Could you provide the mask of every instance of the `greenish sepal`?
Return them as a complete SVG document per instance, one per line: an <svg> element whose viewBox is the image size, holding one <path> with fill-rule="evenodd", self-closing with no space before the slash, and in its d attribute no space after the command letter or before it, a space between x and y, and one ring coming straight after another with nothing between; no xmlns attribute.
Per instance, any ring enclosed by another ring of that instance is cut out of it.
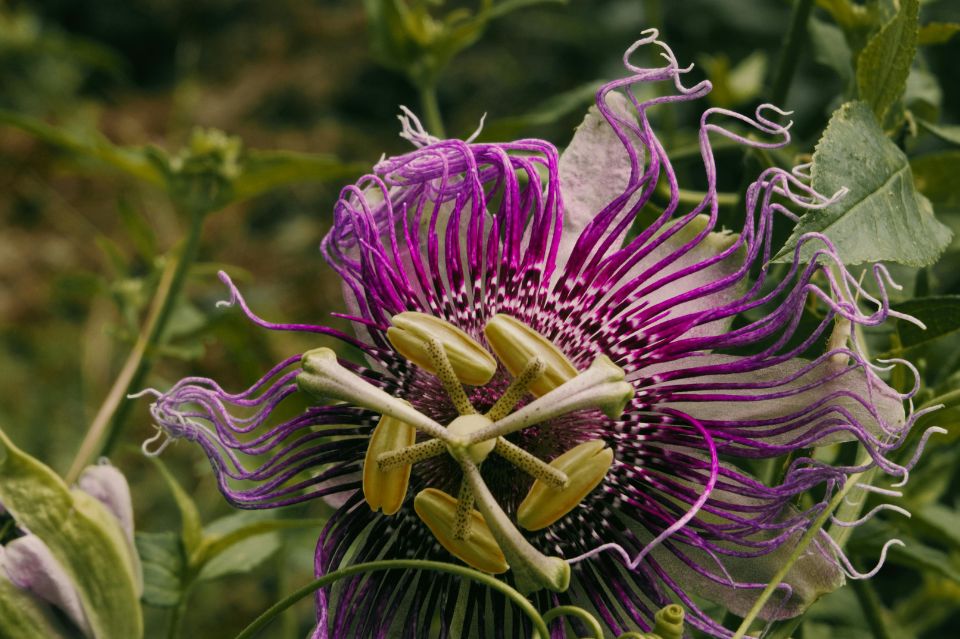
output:
<svg viewBox="0 0 960 639"><path fill-rule="evenodd" d="M82 491L70 491L64 482L50 468L16 448L0 430L0 500L18 523L29 530L44 542L72 580L78 591L95 636L105 638L137 639L143 635L142 615L137 594L137 579L121 525L100 502Z"/></svg>
<svg viewBox="0 0 960 639"><path fill-rule="evenodd" d="M40 637L47 639L65 639L67 636L62 627L55 619L49 606L31 594L21 590L8 580L0 564L0 617L3 623L0 634L5 639L36 639Z"/></svg>

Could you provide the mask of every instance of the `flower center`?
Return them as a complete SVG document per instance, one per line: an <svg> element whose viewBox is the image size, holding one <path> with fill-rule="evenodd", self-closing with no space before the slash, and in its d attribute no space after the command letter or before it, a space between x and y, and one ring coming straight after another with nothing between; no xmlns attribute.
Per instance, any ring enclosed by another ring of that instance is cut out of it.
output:
<svg viewBox="0 0 960 639"><path fill-rule="evenodd" d="M505 439L506 435L583 409L599 409L612 419L618 418L635 391L624 379L623 370L601 354L586 371L578 371L554 344L525 324L507 315L496 315L483 330L494 356L467 334L444 320L426 314L409 312L396 315L386 335L398 352L417 366L435 375L460 415L444 427L403 400L394 397L341 366L330 349L317 349L304 354L298 384L309 394L339 399L379 412L382 416L371 436L363 468L363 494L371 508L389 515L399 511L405 498L413 463L447 453L458 463L463 475L456 498L432 487L421 491L414 499L414 510L444 548L473 567L494 574L513 569L519 588L530 591L545 587L558 591L565 590L569 582L569 567L560 557L547 557L534 548L517 529L516 524L532 531L547 527L571 511L602 481L613 462L613 452L600 440L586 440L548 463ZM497 455L536 480L517 511L517 523L507 517L481 476L479 467L492 453ZM497 369L497 359L512 377L512 382L486 414L477 414L462 385L481 386L489 383ZM530 393L537 398L514 412L516 405ZM415 443L417 431L428 438Z"/></svg>

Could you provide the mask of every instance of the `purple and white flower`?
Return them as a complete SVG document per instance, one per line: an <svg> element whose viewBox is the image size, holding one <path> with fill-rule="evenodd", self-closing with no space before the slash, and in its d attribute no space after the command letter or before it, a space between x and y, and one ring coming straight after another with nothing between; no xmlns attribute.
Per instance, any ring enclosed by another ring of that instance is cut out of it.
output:
<svg viewBox="0 0 960 639"><path fill-rule="evenodd" d="M699 137L705 192L691 203L650 123L650 109L699 100L711 90L707 81L686 88L673 53L650 32L623 57L630 76L605 85L563 155L542 139L495 143L434 139L409 112L401 118L414 152L381 160L369 175L342 190L322 252L341 278L354 337L320 325L271 323L256 316L225 274L232 302L263 328L332 335L363 352L364 363L338 358L328 348L291 356L242 393L232 395L210 379L188 377L157 398L151 413L166 435L196 441L207 453L226 499L240 508L273 508L322 496L338 506L318 539L316 575L356 562L393 557L463 561L528 591L540 609L571 603L590 607L614 633L650 629L654 612L672 602L684 606L689 625L718 638L732 635L700 608L704 598L743 615L847 477L872 467L905 481L908 469L889 460L917 417L904 412L905 395L890 388L850 336L893 315L884 291L892 283L881 265L870 270L873 295L844 267L829 239L814 233L801 238L792 263L774 265L774 228L844 195L816 193L803 170L765 169L749 187L735 233L721 229L712 138L721 135L750 148L775 148L790 140L782 111L763 104L752 118L715 107L702 112ZM368 574L318 592L318 637L426 636L438 618L442 636L450 636L455 610L466 636L530 636L528 624L500 595L445 575L413 570ZM767 620L795 616L820 595L838 587L852 567L822 534L794 565L762 613ZM867 465L827 463L813 448L856 440L869 457ZM321 400L290 420L270 419L278 405L303 392ZM769 486L745 471L757 459L787 459L779 478ZM628 58L640 46L659 46L665 66L639 69ZM637 87L656 82L660 97L638 98ZM800 245L817 247L810 263L799 263Z"/></svg>

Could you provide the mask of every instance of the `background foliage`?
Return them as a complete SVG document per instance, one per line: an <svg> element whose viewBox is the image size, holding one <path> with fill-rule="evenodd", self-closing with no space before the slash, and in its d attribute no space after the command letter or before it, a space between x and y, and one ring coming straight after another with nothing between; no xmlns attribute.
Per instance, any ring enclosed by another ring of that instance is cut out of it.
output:
<svg viewBox="0 0 960 639"><path fill-rule="evenodd" d="M881 519L859 529L845 543L856 565L870 567L886 538L903 538L876 579L852 584L819 602L801 622L775 628L772 636L829 639L944 637L960 623L960 425L960 70L960 8L953 0L678 0L465 1L129 0L38 0L0 4L0 424L18 446L68 477L105 450L131 481L146 585L143 601L148 636L234 637L259 611L311 578L313 544L327 513L320 503L265 517L231 511L219 497L205 460L187 446L174 446L162 457L172 470L144 461L138 445L152 434L144 401L123 400L127 388L165 387L185 374L208 375L239 389L258 377L265 363L324 344L322 339L258 331L233 311L214 309L225 294L214 273L225 267L243 287L250 303L273 320L324 323L341 307L338 282L317 252L338 190L381 156L405 151L395 116L401 103L421 111L432 130L463 138L486 112L485 140L537 135L563 145L601 81L622 75L621 53L646 27L657 26L682 62L713 81L712 104L746 110L767 99L796 112L792 146L769 154L717 147L730 221L747 180L765 165L814 160L814 185L826 193L846 185L856 196L800 223L802 230L829 229L849 263L887 259L904 290L891 294L897 308L921 318L930 330L891 322L886 330L862 336L875 356L906 356L918 365L925 383L916 405L947 404L920 425L941 424L950 432L933 443L900 502L914 517ZM688 183L696 187L695 113L678 109L657 111L655 124ZM312 621L312 603L305 600L283 615L269 636L302 637Z"/></svg>

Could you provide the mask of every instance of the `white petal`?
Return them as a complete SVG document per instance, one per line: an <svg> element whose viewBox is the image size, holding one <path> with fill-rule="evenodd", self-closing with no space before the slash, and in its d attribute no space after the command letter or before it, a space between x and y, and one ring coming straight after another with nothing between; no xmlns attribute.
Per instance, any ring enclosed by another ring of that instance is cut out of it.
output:
<svg viewBox="0 0 960 639"><path fill-rule="evenodd" d="M872 372L856 366L844 367L827 360L801 374L812 362L800 358L750 372L712 373L655 385L654 389L666 389L679 384L698 384L705 388L682 392L686 397L720 394L724 398L663 402L662 406L681 411L708 425L712 422L740 422L777 419L777 424L743 428L765 444L782 445L808 433L811 428L828 426L822 420L838 421L849 424L857 423L876 437L902 429L905 423L904 408L899 396ZM641 370L640 376L654 375L659 370L736 364L744 359L725 355L704 355ZM846 411L846 415L834 410L814 420L801 416L787 419L792 415L806 411L816 404L816 411L832 407ZM816 441L816 446L853 439L851 432L843 431L828 435ZM748 384L753 388L735 389L718 389L721 384ZM788 431L777 434L766 434L770 429L792 426Z"/></svg>
<svg viewBox="0 0 960 639"><path fill-rule="evenodd" d="M557 259L558 264L564 264L582 230L607 205L626 190L631 172L629 156L622 142L596 106L592 106L575 132L573 138L560 157L559 168L560 185L564 206L563 231ZM606 103L616 115L629 121L635 121L635 110L626 97L616 91L606 95ZM614 247L619 248L619 240Z"/></svg>

